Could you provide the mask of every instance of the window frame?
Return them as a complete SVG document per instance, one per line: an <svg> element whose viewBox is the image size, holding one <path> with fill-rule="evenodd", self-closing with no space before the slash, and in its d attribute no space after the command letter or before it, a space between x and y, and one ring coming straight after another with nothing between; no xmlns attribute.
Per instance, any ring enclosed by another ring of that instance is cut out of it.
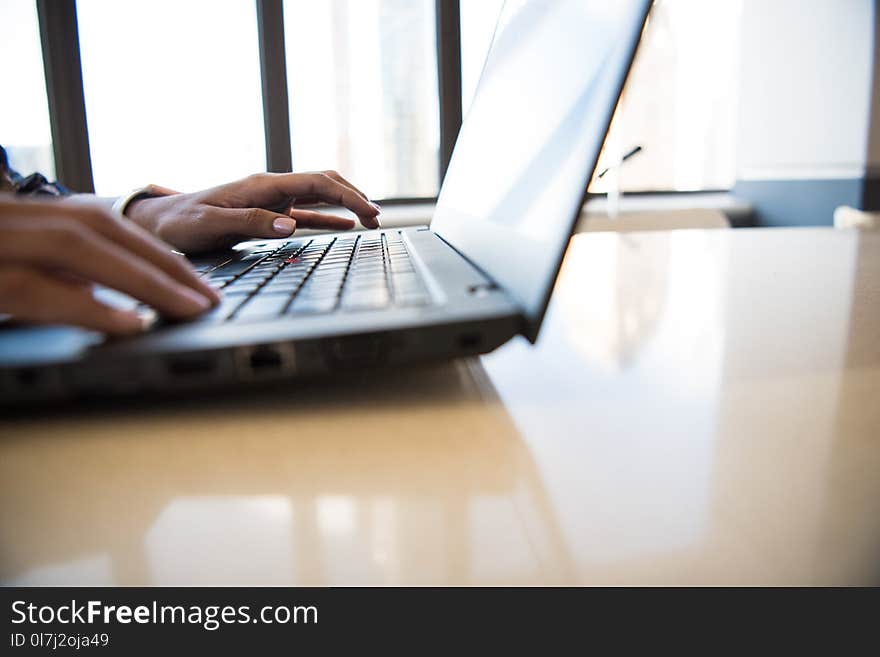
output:
<svg viewBox="0 0 880 657"><path fill-rule="evenodd" d="M71 189L80 192L94 193L94 185L85 104L75 0L36 0L36 4L42 49L56 177Z"/></svg>

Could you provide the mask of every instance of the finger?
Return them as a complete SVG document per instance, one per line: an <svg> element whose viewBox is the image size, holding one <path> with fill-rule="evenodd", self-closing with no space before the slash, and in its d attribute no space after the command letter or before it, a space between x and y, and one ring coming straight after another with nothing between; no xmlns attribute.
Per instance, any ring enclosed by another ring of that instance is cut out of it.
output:
<svg viewBox="0 0 880 657"><path fill-rule="evenodd" d="M379 227L379 223L376 217L379 212L378 208L358 193L323 173L311 173L309 174L269 174L262 178L263 184L268 185L279 195L283 194L292 199L302 196L314 197L320 200L345 207L357 215L364 227L375 228Z"/></svg>
<svg viewBox="0 0 880 657"><path fill-rule="evenodd" d="M93 212L86 212L81 215L82 220L99 233L159 268L181 284L191 287L216 304L220 301L220 294L198 275L186 259L172 252L168 245L133 223L117 219L111 215L104 215Z"/></svg>
<svg viewBox="0 0 880 657"><path fill-rule="evenodd" d="M157 267L99 234L76 222L47 219L35 220L6 223L0 235L0 261L29 265L33 267L64 270L89 280L123 292L146 303L165 315L180 318L190 317L206 310L211 304L210 300L190 287L181 284Z"/></svg>
<svg viewBox="0 0 880 657"><path fill-rule="evenodd" d="M273 239L289 237L295 231L297 224L295 219L287 215L259 208L220 208L212 207L206 208L203 224L204 230L208 231L208 236L218 239L222 239L232 236L255 237Z"/></svg>
<svg viewBox="0 0 880 657"><path fill-rule="evenodd" d="M73 325L114 335L131 335L143 331L143 322L136 313L111 307L96 300L90 290L80 285L72 284L47 273L28 268L4 266L0 270L0 311L10 314L17 320L44 324L62 324Z"/></svg>
<svg viewBox="0 0 880 657"><path fill-rule="evenodd" d="M155 196L163 196L178 195L182 192L175 190L166 187L154 184L149 184L146 188L147 193L151 194Z"/></svg>
<svg viewBox="0 0 880 657"><path fill-rule="evenodd" d="M331 207L329 204L313 196L300 196L294 199L294 206L290 207L315 207L324 206Z"/></svg>
<svg viewBox="0 0 880 657"><path fill-rule="evenodd" d="M349 188L359 195L364 199L369 201L368 196L341 175L341 174L334 170L328 170L323 172L325 175Z"/></svg>
<svg viewBox="0 0 880 657"><path fill-rule="evenodd" d="M353 220L339 216L313 211L294 208L290 212L290 216L295 219L298 227L303 228L334 230L342 231L352 229L356 223Z"/></svg>
<svg viewBox="0 0 880 657"><path fill-rule="evenodd" d="M182 284L192 288L215 303L219 302L220 296L208 283L201 279L185 259L173 253L168 245L135 224L115 217L105 209L91 205L75 204L57 200L50 202L20 204L16 209L17 214L30 216L36 219L57 216L60 212L86 225L95 231L151 263Z"/></svg>

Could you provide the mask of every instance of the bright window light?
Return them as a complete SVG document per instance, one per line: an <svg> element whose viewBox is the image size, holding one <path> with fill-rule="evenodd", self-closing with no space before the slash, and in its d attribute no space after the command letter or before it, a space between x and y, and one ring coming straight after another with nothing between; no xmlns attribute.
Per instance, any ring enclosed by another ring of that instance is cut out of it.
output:
<svg viewBox="0 0 880 657"><path fill-rule="evenodd" d="M373 198L435 196L438 188L439 131L434 0L337 0L329 3L310 0L284 0L287 67L289 88L293 170L336 169Z"/></svg>
<svg viewBox="0 0 880 657"><path fill-rule="evenodd" d="M236 179L266 168L255 3L251 0L77 0L84 87L95 187L98 194L115 195L151 182L186 191L192 191Z"/></svg>
<svg viewBox="0 0 880 657"><path fill-rule="evenodd" d="M3 99L0 103L0 143L6 148L13 167L23 175L38 171L52 179L54 175L54 161L36 5L33 0L1 0L0 5L0 59L3 63Z"/></svg>

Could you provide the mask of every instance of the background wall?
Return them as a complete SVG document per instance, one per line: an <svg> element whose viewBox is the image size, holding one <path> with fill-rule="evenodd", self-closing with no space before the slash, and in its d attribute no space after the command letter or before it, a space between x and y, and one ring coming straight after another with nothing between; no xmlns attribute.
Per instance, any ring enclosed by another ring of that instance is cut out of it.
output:
<svg viewBox="0 0 880 657"><path fill-rule="evenodd" d="M741 20L739 114L736 194L754 204L759 225L831 225L833 209L841 205L877 210L880 163L880 97L875 84L878 68L876 36L879 16L873 0L744 0Z"/></svg>

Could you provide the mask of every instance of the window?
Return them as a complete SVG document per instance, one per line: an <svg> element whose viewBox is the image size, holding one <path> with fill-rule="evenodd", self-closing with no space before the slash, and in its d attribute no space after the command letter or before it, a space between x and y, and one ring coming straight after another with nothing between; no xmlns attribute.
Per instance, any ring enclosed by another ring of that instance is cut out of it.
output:
<svg viewBox="0 0 880 657"><path fill-rule="evenodd" d="M96 193L112 196L151 182L188 192L266 169L255 3L251 0L126 0L77 0L83 82Z"/></svg>
<svg viewBox="0 0 880 657"><path fill-rule="evenodd" d="M3 0L0 4L0 60L3 64L4 99L0 104L0 143L6 148L13 167L25 175L38 171L51 178L54 174L54 161L38 23L35 3L31 0Z"/></svg>
<svg viewBox="0 0 880 657"><path fill-rule="evenodd" d="M653 8L627 85L606 143L600 170L611 165L632 148L642 145L643 151L619 168L619 185L623 191L689 191L730 188L735 180L735 154L737 87L738 31L741 0L659 0ZM592 191L607 192L608 182L594 181Z"/></svg>
<svg viewBox="0 0 880 657"><path fill-rule="evenodd" d="M612 124L597 171L601 171L618 163L624 154L639 145L643 150L617 170L617 183L623 191L686 191L729 188L735 179L736 64L738 56L738 29L741 0L657 0L651 14L626 88ZM462 101L466 113L491 40L496 18L503 3L499 0L461 0L462 72ZM616 179L612 175L593 180L589 190L598 193L606 192Z"/></svg>
<svg viewBox="0 0 880 657"><path fill-rule="evenodd" d="M213 185L266 169L266 140L286 156L288 119L293 170L338 169L376 199L433 197L438 192L440 153L448 151L450 135L440 133L440 124L454 126L458 91L466 117L504 0L258 0L264 17L283 11L285 59L280 57L281 32L257 34L257 0L76 0L85 101L95 188L99 194L113 195L152 181L185 191ZM735 120L740 0L656 0L630 79L614 119L598 168L612 173L591 183L590 191L684 191L729 188L735 179ZM4 0L0 6L0 55L17 64L4 70L16 102L0 104L0 138L21 170L54 170L34 0ZM288 105L277 95L269 108L271 135L265 135L260 60L260 40L268 61L286 64ZM453 101L440 108L437 64L455 61L455 31L446 18L460 17L461 89L444 74L444 97ZM621 156L638 145L642 151L618 168ZM287 158L273 148L274 167ZM438 50L438 22L446 40ZM437 53L451 53L450 58L438 63Z"/></svg>
<svg viewBox="0 0 880 657"><path fill-rule="evenodd" d="M438 190L438 169L439 129L434 0L336 0L328 3L309 0L284 0L284 18L289 92L292 160L294 170L337 169L374 198L435 196Z"/></svg>

